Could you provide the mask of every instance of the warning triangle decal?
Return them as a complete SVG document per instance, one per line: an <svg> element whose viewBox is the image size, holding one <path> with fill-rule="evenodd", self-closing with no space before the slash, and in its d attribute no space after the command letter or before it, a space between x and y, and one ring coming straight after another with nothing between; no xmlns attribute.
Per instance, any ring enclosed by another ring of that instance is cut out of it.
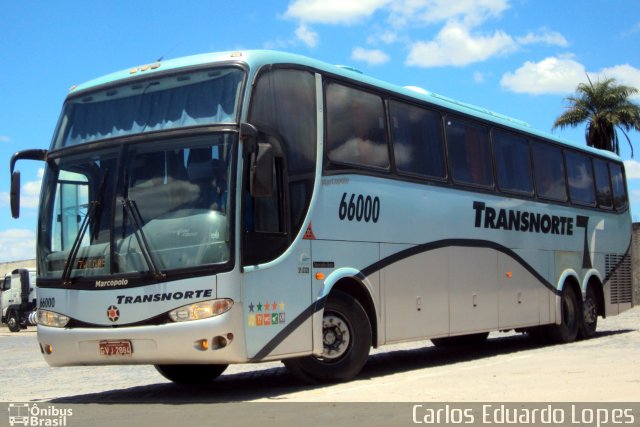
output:
<svg viewBox="0 0 640 427"><path fill-rule="evenodd" d="M316 238L313 232L311 223L309 223L304 236L303 239L310 240L315 240Z"/></svg>

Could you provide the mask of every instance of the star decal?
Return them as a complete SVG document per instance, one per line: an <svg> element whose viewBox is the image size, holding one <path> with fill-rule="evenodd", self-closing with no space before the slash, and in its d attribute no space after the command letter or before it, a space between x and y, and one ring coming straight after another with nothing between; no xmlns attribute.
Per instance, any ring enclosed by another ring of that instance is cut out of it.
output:
<svg viewBox="0 0 640 427"><path fill-rule="evenodd" d="M261 303L259 302L257 305L257 310L258 312L262 311L262 307L263 307Z"/></svg>
<svg viewBox="0 0 640 427"><path fill-rule="evenodd" d="M284 311L285 306L284 302L282 302L279 304L280 310L280 311Z"/></svg>
<svg viewBox="0 0 640 427"><path fill-rule="evenodd" d="M272 311L276 311L278 306L279 305L274 302L272 305Z"/></svg>
<svg viewBox="0 0 640 427"><path fill-rule="evenodd" d="M252 301L249 306L247 307L249 307L249 311L252 312L254 312L255 305L253 305Z"/></svg>
<svg viewBox="0 0 640 427"><path fill-rule="evenodd" d="M270 305L268 302L264 305L265 311L269 311L270 309Z"/></svg>

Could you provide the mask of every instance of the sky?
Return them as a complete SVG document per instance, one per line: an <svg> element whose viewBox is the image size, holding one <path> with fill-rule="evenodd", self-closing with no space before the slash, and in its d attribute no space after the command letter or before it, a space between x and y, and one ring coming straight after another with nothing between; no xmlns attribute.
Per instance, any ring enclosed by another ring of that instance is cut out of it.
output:
<svg viewBox="0 0 640 427"><path fill-rule="evenodd" d="M208 52L248 49L275 49L301 54L332 63L352 66L369 75L401 86L412 85L523 120L538 129L550 132L555 118L565 110L565 97L573 94L578 83L613 76L621 83L640 88L640 1L634 0L390 0L186 1L151 0L90 2L77 0L39 2L34 0L2 1L0 17L0 262L35 258L35 236L38 200L43 163L22 160L17 167L22 173L21 218L13 220L9 208L9 160L16 151L32 148L48 148L68 87L112 72L164 59ZM636 154L633 160L625 138L621 135L621 157L625 160L633 219L640 222L640 132L629 132ZM554 132L559 136L584 144L584 127Z"/></svg>

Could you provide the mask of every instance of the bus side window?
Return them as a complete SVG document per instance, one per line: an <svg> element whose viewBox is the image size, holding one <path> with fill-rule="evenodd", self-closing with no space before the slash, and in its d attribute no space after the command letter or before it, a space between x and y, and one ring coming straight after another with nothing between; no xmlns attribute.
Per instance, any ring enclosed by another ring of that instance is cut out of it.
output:
<svg viewBox="0 0 640 427"><path fill-rule="evenodd" d="M593 159L594 173L596 188L596 198L599 207L606 209L612 209L613 207L612 193L609 175L609 169L606 161L598 159Z"/></svg>
<svg viewBox="0 0 640 427"><path fill-rule="evenodd" d="M484 126L452 117L446 117L446 136L451 172L454 182L492 188L494 184L492 170L492 159L489 142L489 129Z"/></svg>
<svg viewBox="0 0 640 427"><path fill-rule="evenodd" d="M338 163L368 166L387 169L389 165L389 157L386 136L384 106L381 98L376 95L334 83L329 83L326 88L327 134L327 148L328 158L332 161Z"/></svg>
<svg viewBox="0 0 640 427"><path fill-rule="evenodd" d="M625 188L624 179L622 168L619 164L610 163L610 168L613 196L614 205L617 210L623 210L627 208L627 196Z"/></svg>
<svg viewBox="0 0 640 427"><path fill-rule="evenodd" d="M396 168L402 173L413 174L422 176L443 179L447 176L444 161L444 153L442 137L442 121L439 113L394 101L390 101L389 106L391 120L394 156Z"/></svg>
<svg viewBox="0 0 640 427"><path fill-rule="evenodd" d="M556 147L538 142L534 142L531 147L534 161L535 180L537 192L540 197L551 200L562 201L566 201L567 199L563 161L562 154L562 150Z"/></svg>
<svg viewBox="0 0 640 427"><path fill-rule="evenodd" d="M594 206L596 201L595 195L593 172L591 161L589 157L575 152L566 150L565 156L567 167L567 174L569 186L569 192L571 201L580 204Z"/></svg>
<svg viewBox="0 0 640 427"><path fill-rule="evenodd" d="M531 161L528 141L523 137L496 129L493 133L493 138L495 154L498 184L500 190L520 194L529 195L533 195L533 186L531 166Z"/></svg>

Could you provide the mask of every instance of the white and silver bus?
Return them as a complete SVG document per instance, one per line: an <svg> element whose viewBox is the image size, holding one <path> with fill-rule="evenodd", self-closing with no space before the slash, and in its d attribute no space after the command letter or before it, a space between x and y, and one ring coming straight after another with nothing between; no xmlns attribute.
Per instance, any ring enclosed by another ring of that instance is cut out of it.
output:
<svg viewBox="0 0 640 427"><path fill-rule="evenodd" d="M70 89L50 149L17 152L11 160L13 216L19 215L19 174L14 163L22 159L46 161L37 228L38 342L49 365L154 364L163 376L178 383L204 383L220 375L229 364L281 360L296 375L310 381L342 381L356 376L366 362L370 348L390 343L431 339L438 346L482 343L490 331L514 329L561 343L594 336L598 317L616 315L632 306L630 255L631 225L623 165L616 155L570 143L529 127L526 123L426 91L400 87L365 76L355 70L289 54L262 50L207 54L149 64L118 72Z"/></svg>

